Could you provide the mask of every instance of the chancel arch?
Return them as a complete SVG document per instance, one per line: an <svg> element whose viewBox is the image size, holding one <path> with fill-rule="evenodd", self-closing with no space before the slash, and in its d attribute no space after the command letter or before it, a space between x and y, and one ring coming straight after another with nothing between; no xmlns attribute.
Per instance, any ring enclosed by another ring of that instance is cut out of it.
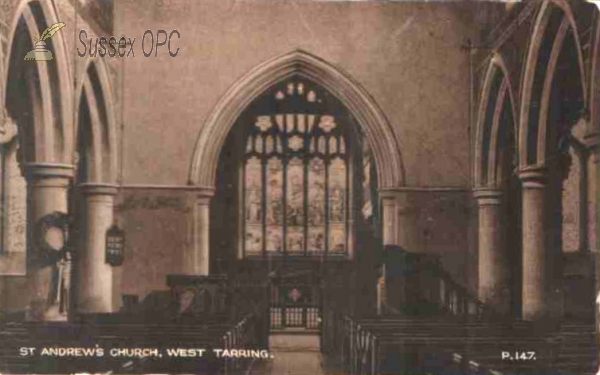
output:
<svg viewBox="0 0 600 375"><path fill-rule="evenodd" d="M342 102L320 85L300 75L293 75L273 85L255 99L240 115L226 140L219 159L215 191L210 204L210 251L210 273L222 274L234 270L236 275L243 274L253 280L260 280L268 276L272 282L271 316L275 325L293 324L294 318L282 312L283 297L294 290L306 297L308 315L318 306L321 282L328 284L329 276L339 281L353 268L363 277L355 282L367 291L360 298L371 303L357 308L367 309L375 307L375 261L380 254L376 234L377 199L375 171L370 159L372 152L358 123ZM351 298L337 296L340 303L351 303Z"/></svg>
<svg viewBox="0 0 600 375"><path fill-rule="evenodd" d="M290 53L272 59L256 67L237 82L227 91L213 110L201 131L196 144L189 174L189 184L208 187L214 186L218 156L225 139L241 112L259 95L272 85L290 76L297 75L309 79L322 86L341 101L356 118L371 145L379 174L378 186L382 189L404 186L404 170L399 145L395 134L385 115L367 92L356 82L344 72L321 59L301 50L296 50Z"/></svg>
<svg viewBox="0 0 600 375"><path fill-rule="evenodd" d="M338 101L352 116L355 126L364 136L364 141L369 147L377 177L378 190L391 190L404 185L404 171L399 146L394 131L381 110L363 88L345 73L324 61L302 50L297 50L268 61L255 68L236 83L224 95L211 114L200 132L191 165L189 176L189 183L198 187L198 202L195 208L192 238L194 248L186 257L187 272L204 274L208 274L209 254L209 222L212 226L209 204L216 185L216 176L220 157L225 140L244 111L261 95L281 82L291 83L292 78L299 81L305 80L307 85L312 85L322 92L327 92L332 99Z"/></svg>
<svg viewBox="0 0 600 375"><path fill-rule="evenodd" d="M364 208L363 173L371 173L363 169L363 137L354 119L340 102L323 88L304 78L293 76L272 87L254 101L240 117L228 138L221 157L215 203L225 200L215 214L230 209L231 215L220 223L211 220L216 235L227 232L227 238L237 233L237 254L239 259L285 256L294 257L331 257L352 258L354 249L355 217ZM235 222L239 223L237 230L233 230ZM226 225L230 230L224 231ZM230 176L222 176L229 172Z"/></svg>

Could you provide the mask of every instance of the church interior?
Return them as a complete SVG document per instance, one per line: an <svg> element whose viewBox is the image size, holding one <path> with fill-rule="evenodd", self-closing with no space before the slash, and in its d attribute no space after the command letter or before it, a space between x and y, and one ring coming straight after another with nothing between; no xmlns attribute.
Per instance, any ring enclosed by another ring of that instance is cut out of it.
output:
<svg viewBox="0 0 600 375"><path fill-rule="evenodd" d="M463 1L175 0L0 0L0 373L341 374L490 374L595 374L599 369L600 279L599 196L600 82L600 12L594 3L581 0ZM171 355L174 348L187 348L184 354ZM75 348L94 348L94 356Z"/></svg>

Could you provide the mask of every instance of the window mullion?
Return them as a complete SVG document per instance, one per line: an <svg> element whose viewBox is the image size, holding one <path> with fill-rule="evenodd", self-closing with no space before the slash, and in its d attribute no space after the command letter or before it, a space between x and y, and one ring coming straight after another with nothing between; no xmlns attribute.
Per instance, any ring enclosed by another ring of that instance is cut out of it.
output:
<svg viewBox="0 0 600 375"><path fill-rule="evenodd" d="M321 256L336 255L343 245L348 255L354 242L352 233L356 231L354 210L359 207L353 199L355 161L348 147L342 152L342 135L348 138L344 126L348 125L335 106L331 108L327 94L308 84L304 85L304 92L297 91L297 81L290 90L291 82L281 82L282 87L276 87L273 96L274 103L261 105L255 126L246 134L252 139L246 146L245 164L251 156L257 156L261 163L254 161L252 172L246 163L242 175L245 183L250 172L262 183L262 191L254 193L253 222L244 213L243 228L244 242L242 249L244 256L257 253L260 245L260 253L264 259L272 251L280 252L284 259L294 255L309 256L318 248ZM312 195L316 180L319 186L318 201L313 208ZM245 208L248 203L248 187L244 186L241 205ZM255 232L254 238L262 234L261 241L248 242L247 237ZM315 163L315 182L311 179L313 162ZM316 214L314 223L310 213ZM298 216L301 210L303 217L301 221ZM258 206L263 211L258 215ZM345 238L340 237L344 231ZM319 209L312 213L311 209ZM323 221L319 218L323 214Z"/></svg>
<svg viewBox="0 0 600 375"><path fill-rule="evenodd" d="M288 126L287 121L287 117L284 113L282 120L283 125L282 134L282 168L283 178L282 185L283 193L282 191L283 203L283 216L282 220L283 230L283 240L282 246L284 257L287 257L287 244L288 240L287 235L287 202L288 204L287 195L287 175L288 153L288 137L287 128Z"/></svg>
<svg viewBox="0 0 600 375"><path fill-rule="evenodd" d="M308 174L310 159L309 149L310 145L310 134L306 128L306 124L305 123L304 144L303 165L303 172L304 176L303 181L303 199L304 215L303 219L304 223L304 255L306 256L308 253L308 219L309 213L308 194L309 172Z"/></svg>
<svg viewBox="0 0 600 375"><path fill-rule="evenodd" d="M354 238L356 231L355 229L357 224L356 220L357 214L353 211L358 209L356 202L356 195L353 188L358 185L351 182L351 175L356 180L358 170L357 165L362 171L362 166L358 166L358 161L354 158L349 157L347 152L340 156L345 160L346 166L346 181L344 202L345 206L345 214L344 218L346 231L345 232L345 249L346 255L350 256L350 240ZM338 137L338 151L342 145L342 140ZM361 187L360 192L364 194Z"/></svg>
<svg viewBox="0 0 600 375"><path fill-rule="evenodd" d="M325 144L325 153L324 158L325 172L324 170L325 176L325 222L325 256L327 256L329 252L329 237L330 227L329 192L329 175L330 159L327 151L329 147L329 143L328 138L323 135L326 141Z"/></svg>
<svg viewBox="0 0 600 375"><path fill-rule="evenodd" d="M262 239L262 252L264 258L266 256L267 248L267 194L268 190L267 181L267 163L268 159L264 153L259 156L261 161L261 179L262 183L261 196L262 194L261 201ZM260 133L258 136L262 136ZM264 148L264 142L263 145Z"/></svg>
<svg viewBox="0 0 600 375"><path fill-rule="evenodd" d="M241 227L242 239L241 243L242 249L242 257L245 258L247 254L246 250L247 235L247 220L248 222L247 213L246 198L247 190L246 181L247 177L246 176L247 172L246 168L247 162L247 156L242 159L243 166L242 169L242 176L241 180L242 192L240 199L242 209L237 211L242 213Z"/></svg>

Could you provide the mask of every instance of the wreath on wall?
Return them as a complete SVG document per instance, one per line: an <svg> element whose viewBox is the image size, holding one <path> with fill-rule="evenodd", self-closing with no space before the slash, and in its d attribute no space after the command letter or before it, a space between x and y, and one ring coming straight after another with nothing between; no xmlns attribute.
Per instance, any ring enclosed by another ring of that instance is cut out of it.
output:
<svg viewBox="0 0 600 375"><path fill-rule="evenodd" d="M34 265L42 267L54 264L67 256L69 237L70 217L66 213L58 212L54 212L40 218L36 224L34 234L35 251L32 255L32 261Z"/></svg>

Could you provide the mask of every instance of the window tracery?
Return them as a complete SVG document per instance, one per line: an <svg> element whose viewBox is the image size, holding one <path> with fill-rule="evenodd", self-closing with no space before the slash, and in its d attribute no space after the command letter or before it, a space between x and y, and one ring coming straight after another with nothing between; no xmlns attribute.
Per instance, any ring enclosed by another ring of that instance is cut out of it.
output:
<svg viewBox="0 0 600 375"><path fill-rule="evenodd" d="M343 118L327 105L328 93L310 82L294 80L276 86L268 95L260 113L252 115L247 133L243 163L243 182L244 218L242 228L244 256L262 256L268 254L285 254L295 256L327 254L345 255L348 251L349 191L350 172L346 128Z"/></svg>

